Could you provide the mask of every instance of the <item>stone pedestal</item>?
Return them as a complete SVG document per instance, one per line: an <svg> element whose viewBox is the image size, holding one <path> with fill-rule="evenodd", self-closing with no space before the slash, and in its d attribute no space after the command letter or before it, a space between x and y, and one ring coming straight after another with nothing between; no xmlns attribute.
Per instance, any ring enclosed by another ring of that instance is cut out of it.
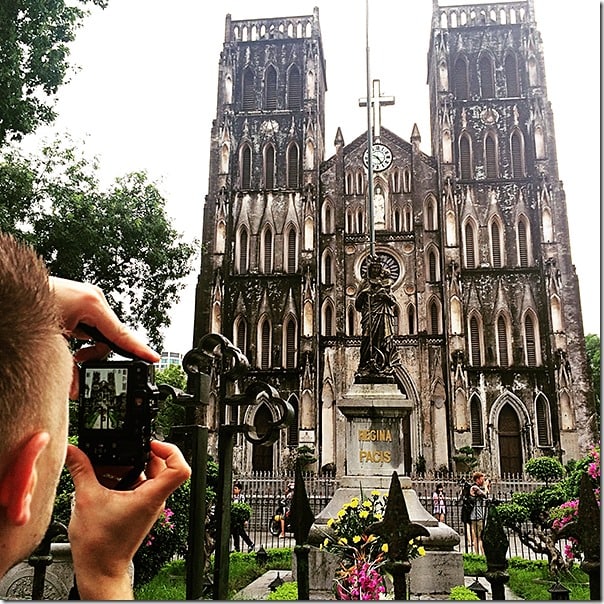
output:
<svg viewBox="0 0 604 604"><path fill-rule="evenodd" d="M459 534L446 524L438 522L423 506L412 487L410 478L405 476L405 450L407 446L402 424L411 411L411 403L392 380L380 383L355 383L337 405L346 418L346 473L338 481L338 487L332 499L316 518L309 535L309 543L318 547L331 532L327 524L328 519L336 517L343 505L362 493L367 497L373 489L388 494L394 470L398 473L410 521L423 525L430 535L421 539L426 552L426 556L414 559L409 577L410 590L414 597L425 595L446 597L453 586L464 584L462 553L453 550L460 542ZM310 599L321 599L321 595L333 594L333 581L338 564L335 556L312 547L309 560L311 581L310 590Z"/></svg>

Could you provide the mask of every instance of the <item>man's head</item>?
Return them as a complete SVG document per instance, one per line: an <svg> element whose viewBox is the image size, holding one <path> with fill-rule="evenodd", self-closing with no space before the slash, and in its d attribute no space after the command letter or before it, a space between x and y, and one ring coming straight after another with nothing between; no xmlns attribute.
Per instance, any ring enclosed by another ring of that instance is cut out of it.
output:
<svg viewBox="0 0 604 604"><path fill-rule="evenodd" d="M473 479L474 483L481 485L483 482L484 484L485 474L482 472L478 471L473 473Z"/></svg>
<svg viewBox="0 0 604 604"><path fill-rule="evenodd" d="M65 458L68 415L67 401L73 374L73 362L65 339L62 335L61 322L44 264L31 248L18 243L8 235L0 234L0 576L15 562L28 555L41 539L49 523L58 479Z"/></svg>

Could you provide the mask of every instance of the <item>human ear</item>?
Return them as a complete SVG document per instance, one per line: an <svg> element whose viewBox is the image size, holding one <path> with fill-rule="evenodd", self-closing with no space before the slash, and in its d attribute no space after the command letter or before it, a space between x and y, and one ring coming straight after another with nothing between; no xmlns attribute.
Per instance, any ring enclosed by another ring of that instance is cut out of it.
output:
<svg viewBox="0 0 604 604"><path fill-rule="evenodd" d="M0 479L0 504L5 510L7 521L16 526L23 526L29 522L31 515L31 504L33 492L37 481L37 461L51 439L49 433L41 431L29 436L25 443L21 444L15 458L10 460L4 474Z"/></svg>

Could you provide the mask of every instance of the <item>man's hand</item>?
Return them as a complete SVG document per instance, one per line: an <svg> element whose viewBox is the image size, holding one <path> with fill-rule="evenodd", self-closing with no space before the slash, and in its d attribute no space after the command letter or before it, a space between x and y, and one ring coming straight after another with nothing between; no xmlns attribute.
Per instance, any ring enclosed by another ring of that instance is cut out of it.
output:
<svg viewBox="0 0 604 604"><path fill-rule="evenodd" d="M172 444L156 441L151 441L151 456L145 474L131 491L116 491L105 488L98 481L88 457L76 447L69 445L66 464L72 476L76 491L74 507L69 525L69 535L78 590L82 599L96 600L103 599L129 599L133 597L128 570L132 558L164 508L166 498L190 476L190 468L178 448Z"/></svg>

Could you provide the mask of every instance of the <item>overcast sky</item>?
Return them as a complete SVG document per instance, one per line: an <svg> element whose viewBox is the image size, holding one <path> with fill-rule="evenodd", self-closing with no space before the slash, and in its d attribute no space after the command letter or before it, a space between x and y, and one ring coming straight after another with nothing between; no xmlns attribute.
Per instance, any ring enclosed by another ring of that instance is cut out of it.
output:
<svg viewBox="0 0 604 604"><path fill-rule="evenodd" d="M99 157L104 184L134 170L146 170L168 201L167 211L187 240L201 239L203 202L207 193L210 129L216 114L218 63L224 37L225 16L229 12L234 20L311 14L314 6L318 6L327 72L326 119L326 159L334 154L333 140L339 126L347 144L366 130L366 110L358 106L358 99L365 96L365 0L279 0L230 0L223 2L189 0L110 0L107 10L93 9L71 47L71 62L79 68L60 90L57 108L60 116L53 128L40 130L37 139L67 132L84 148L86 155ZM543 37L548 93L554 114L559 172L566 192L572 256L580 282L585 333L600 333L600 1L584 0L570 4L559 0L534 0L536 20ZM380 79L382 94L395 96L395 105L382 110L382 124L407 141L416 122L422 138L421 149L430 155L429 107L426 65L432 6L431 0L370 0L370 39L371 77ZM192 347L195 284L198 262L172 315L173 324L165 333L165 349L184 353Z"/></svg>

